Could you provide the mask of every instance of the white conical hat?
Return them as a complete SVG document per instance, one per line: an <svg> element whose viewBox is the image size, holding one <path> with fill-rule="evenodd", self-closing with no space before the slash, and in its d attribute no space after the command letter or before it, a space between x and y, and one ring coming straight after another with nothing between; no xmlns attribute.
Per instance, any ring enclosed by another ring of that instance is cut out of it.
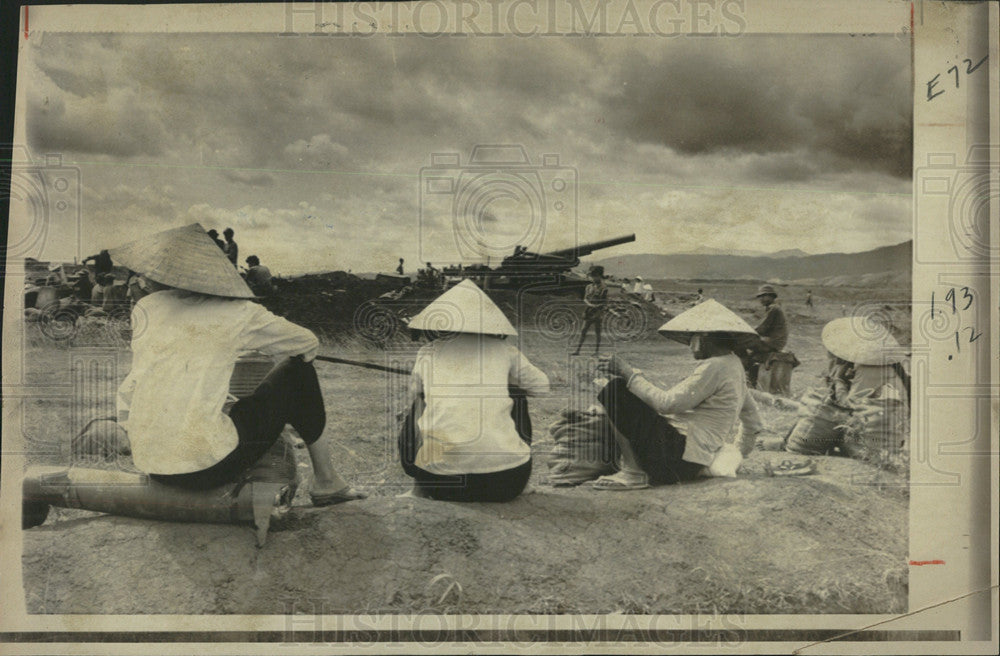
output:
<svg viewBox="0 0 1000 656"><path fill-rule="evenodd" d="M253 293L225 255L200 224L195 223L190 225L160 232L125 244L109 251L114 262L156 282L185 290L216 296L239 298L253 298Z"/></svg>
<svg viewBox="0 0 1000 656"><path fill-rule="evenodd" d="M740 317L713 299L708 299L683 312L660 327L658 331L666 337L685 343L689 343L693 333L723 333L733 335L743 334L756 335L756 331Z"/></svg>
<svg viewBox="0 0 1000 656"><path fill-rule="evenodd" d="M862 316L852 316L832 320L824 326L821 336L822 342L828 351L841 359L861 365L879 365L884 366L899 362L905 359L904 349L899 344L884 324L870 317Z"/></svg>
<svg viewBox="0 0 1000 656"><path fill-rule="evenodd" d="M517 335L516 330L504 314L484 292L472 280L465 279L438 297L411 320L408 325L411 329L439 332L457 332L496 335Z"/></svg>

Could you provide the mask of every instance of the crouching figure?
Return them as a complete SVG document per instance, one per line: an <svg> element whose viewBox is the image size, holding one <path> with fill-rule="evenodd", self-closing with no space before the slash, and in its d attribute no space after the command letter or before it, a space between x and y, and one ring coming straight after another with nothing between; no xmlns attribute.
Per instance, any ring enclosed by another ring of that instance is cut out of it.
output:
<svg viewBox="0 0 1000 656"><path fill-rule="evenodd" d="M614 490L643 489L652 484L674 484L695 479L707 468L710 475L733 476L742 460L753 448L756 434L762 430L761 419L748 389L741 360L733 351L742 335L754 334L753 329L736 315L714 300L707 300L677 316L658 329L664 336L689 345L694 358L702 362L691 375L667 391L660 389L645 378L642 372L614 355L599 367L613 378L598 396L616 430L615 435L621 449L620 472L597 479L595 489ZM740 422L743 427L742 440L736 444Z"/></svg>
<svg viewBox="0 0 1000 656"><path fill-rule="evenodd" d="M549 378L529 361L507 338L518 334L501 310L471 281L465 280L437 298L410 322L409 327L431 341L418 351L411 378L409 412L398 438L401 463L406 474L414 479L414 495L449 501L510 501L524 491L531 474L531 429L525 396L548 393Z"/></svg>

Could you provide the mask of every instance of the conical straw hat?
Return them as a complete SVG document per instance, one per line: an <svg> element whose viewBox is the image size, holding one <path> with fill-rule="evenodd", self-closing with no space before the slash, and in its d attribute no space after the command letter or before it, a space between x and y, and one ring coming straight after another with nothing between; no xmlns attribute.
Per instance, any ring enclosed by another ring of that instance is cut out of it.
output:
<svg viewBox="0 0 1000 656"><path fill-rule="evenodd" d="M442 294L412 319L407 326L412 329L439 332L457 332L496 335L517 335L516 330L504 314L476 284L467 279Z"/></svg>
<svg viewBox="0 0 1000 656"><path fill-rule="evenodd" d="M689 343L693 333L721 333L733 336L741 334L757 335L755 330L740 317L713 299L708 299L683 312L660 327L658 331L665 336L685 344Z"/></svg>
<svg viewBox="0 0 1000 656"><path fill-rule="evenodd" d="M833 320L824 326L821 336L822 342L828 351L839 358L856 364L885 366L902 361L905 357L903 349L884 324L870 317L860 316L852 316Z"/></svg>
<svg viewBox="0 0 1000 656"><path fill-rule="evenodd" d="M253 298L253 293L220 248L198 222L184 227L163 231L123 245L109 251L114 262L164 285L215 296L239 298Z"/></svg>

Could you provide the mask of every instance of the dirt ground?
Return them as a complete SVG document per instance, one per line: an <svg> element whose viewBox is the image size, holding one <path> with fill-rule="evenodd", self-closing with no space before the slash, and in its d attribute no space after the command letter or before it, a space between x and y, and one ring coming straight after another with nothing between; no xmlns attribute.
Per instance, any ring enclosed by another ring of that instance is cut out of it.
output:
<svg viewBox="0 0 1000 656"><path fill-rule="evenodd" d="M530 402L534 428L532 492L509 504L454 504L394 496L410 487L394 458L394 438L406 377L336 365L317 364L327 402L328 432L336 445L335 462L342 475L371 498L323 510L308 507L309 470L302 451L302 483L295 509L273 528L265 548L257 549L249 527L160 523L56 509L44 525L24 532L24 582L29 613L275 613L298 612L591 613L887 613L905 611L908 501L905 477L845 458L818 457L818 473L808 477L768 478L764 463L781 461L787 454L754 452L738 479L713 479L637 492L619 493L548 487L546 461L554 445L546 430L564 407L594 403L590 359L570 359L569 335L522 323L520 348L551 377L553 394ZM90 352L109 365L95 369L75 396L26 399L23 411L32 463L65 463L80 408L111 410L114 391L128 371L129 353L124 347L88 349L83 338L70 349L33 338L25 352L28 383L66 384L73 359ZM803 307L804 290L789 288L783 293L792 331L789 347L803 363L792 376L794 396L817 384L826 362L818 334L823 324L871 296L871 290L813 289L816 308ZM622 355L664 386L676 383L694 368L687 347L648 335L601 348ZM399 340L387 352L362 339L340 339L326 354L406 367L420 344ZM752 283L671 283L670 290L689 292L699 287L755 323ZM909 342L908 291L881 292L902 342ZM770 435L783 435L796 419L790 410L762 407ZM663 305L670 315L687 307L679 302Z"/></svg>

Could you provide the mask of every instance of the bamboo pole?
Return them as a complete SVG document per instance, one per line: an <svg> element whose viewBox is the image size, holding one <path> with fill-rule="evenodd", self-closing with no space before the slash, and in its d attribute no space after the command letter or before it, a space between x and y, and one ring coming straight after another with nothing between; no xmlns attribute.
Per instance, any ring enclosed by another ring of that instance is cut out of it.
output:
<svg viewBox="0 0 1000 656"><path fill-rule="evenodd" d="M373 363L321 355L316 355L315 359L320 361L338 364L343 364L404 375L410 375L410 371L404 369Z"/></svg>

